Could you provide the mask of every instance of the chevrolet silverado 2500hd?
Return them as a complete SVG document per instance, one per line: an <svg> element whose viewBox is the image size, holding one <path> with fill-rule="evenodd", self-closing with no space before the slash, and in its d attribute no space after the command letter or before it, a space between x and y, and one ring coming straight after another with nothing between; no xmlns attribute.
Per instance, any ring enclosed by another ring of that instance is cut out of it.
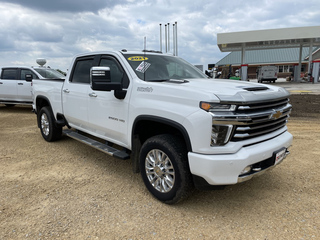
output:
<svg viewBox="0 0 320 240"><path fill-rule="evenodd" d="M33 108L37 115L37 124L44 139L49 142L59 139L64 134L121 159L131 159L134 172L141 172L142 178L148 190L159 200L171 204L185 198L194 186L201 189L234 184L248 180L254 176L259 175L279 164L289 153L288 149L292 142L292 136L287 130L286 124L292 107L289 102L289 94L285 89L261 84L229 80L219 80L209 79L195 67L178 57L152 52L129 52L124 50L117 52L102 52L79 55L74 58L65 80L33 80L34 103Z"/></svg>
<svg viewBox="0 0 320 240"><path fill-rule="evenodd" d="M43 67L16 67L10 66L1 68L0 77L0 103L4 104L7 106L13 106L17 104L21 104L32 105L32 88L31 83L32 79L60 78L66 77L54 69Z"/></svg>

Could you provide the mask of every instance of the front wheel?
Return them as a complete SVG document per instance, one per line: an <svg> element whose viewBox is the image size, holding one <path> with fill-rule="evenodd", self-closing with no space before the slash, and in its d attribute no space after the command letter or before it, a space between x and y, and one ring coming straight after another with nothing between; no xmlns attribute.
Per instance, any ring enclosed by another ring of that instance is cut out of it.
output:
<svg viewBox="0 0 320 240"><path fill-rule="evenodd" d="M142 145L140 155L140 167L142 178L147 188L155 198L168 204L173 204L178 202L189 195L193 188L192 177L189 168L187 158L187 152L185 147L179 137L167 134L155 136L149 139Z"/></svg>
<svg viewBox="0 0 320 240"><path fill-rule="evenodd" d="M41 108L38 115L38 120L40 128L41 133L43 137L46 141L51 142L60 139L62 134L62 127L58 126L55 124L55 120L52 112L50 108L46 106L46 107Z"/></svg>

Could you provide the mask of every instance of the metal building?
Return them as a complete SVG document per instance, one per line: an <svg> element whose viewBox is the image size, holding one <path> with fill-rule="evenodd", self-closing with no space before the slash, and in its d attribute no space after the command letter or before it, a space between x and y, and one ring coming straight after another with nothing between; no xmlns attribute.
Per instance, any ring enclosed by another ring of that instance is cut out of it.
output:
<svg viewBox="0 0 320 240"><path fill-rule="evenodd" d="M300 79L303 55L302 57L303 48L306 47L309 49L308 68L308 73L311 74L312 58L314 47L320 47L320 26L313 26L311 27L303 27L289 28L273 29L252 31L248 31L228 33L217 33L217 42L219 49L223 52L230 52L241 51L241 69L242 74L241 79L246 80L248 77L248 68L249 64L245 62L247 53L252 50L280 49L287 48L299 48L299 53L297 61L299 65L295 67L297 71L294 77L294 81L298 81Z"/></svg>

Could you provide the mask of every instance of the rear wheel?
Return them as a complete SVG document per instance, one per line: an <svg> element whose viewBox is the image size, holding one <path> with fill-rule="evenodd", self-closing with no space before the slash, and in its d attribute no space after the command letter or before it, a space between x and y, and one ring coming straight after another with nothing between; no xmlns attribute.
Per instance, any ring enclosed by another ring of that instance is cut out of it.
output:
<svg viewBox="0 0 320 240"><path fill-rule="evenodd" d="M142 145L140 155L140 167L142 178L147 188L153 196L159 200L168 204L176 203L189 195L193 188L192 177L189 168L187 158L187 152L185 146L179 138L172 135L167 134L155 136L149 139Z"/></svg>
<svg viewBox="0 0 320 240"><path fill-rule="evenodd" d="M41 108L38 115L38 120L40 128L41 133L44 139L49 142L57 140L61 138L62 132L62 127L58 126L55 124L55 120L53 116L52 112L50 108L46 106L46 107Z"/></svg>

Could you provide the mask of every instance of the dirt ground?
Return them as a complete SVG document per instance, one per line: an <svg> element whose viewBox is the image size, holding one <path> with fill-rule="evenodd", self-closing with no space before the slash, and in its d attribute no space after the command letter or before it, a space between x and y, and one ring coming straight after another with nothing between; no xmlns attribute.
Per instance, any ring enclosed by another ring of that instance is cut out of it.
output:
<svg viewBox="0 0 320 240"><path fill-rule="evenodd" d="M105 154L66 137L56 143L48 143L43 140L36 124L36 116L31 112L31 107L20 107L8 108L1 104L0 109L0 239L256 239L320 239L320 95L292 95L293 112L288 124L289 131L293 134L294 140L289 157L277 167L263 175L241 184L230 186L223 190L211 191L197 191L188 199L176 205L171 206L163 204L153 198L145 188L139 174L132 173L130 161L124 161L109 157Z"/></svg>

